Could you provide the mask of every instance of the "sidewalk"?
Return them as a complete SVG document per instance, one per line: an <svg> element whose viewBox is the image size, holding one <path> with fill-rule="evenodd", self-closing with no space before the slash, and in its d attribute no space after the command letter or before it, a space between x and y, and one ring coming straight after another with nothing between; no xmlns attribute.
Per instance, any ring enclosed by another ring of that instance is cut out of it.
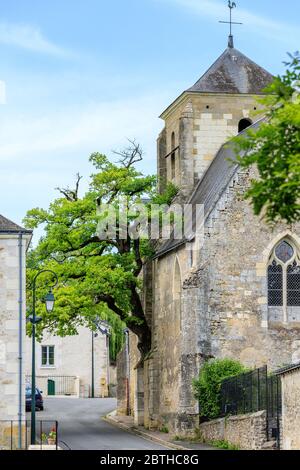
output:
<svg viewBox="0 0 300 470"><path fill-rule="evenodd" d="M103 419L111 424L120 428L126 431L140 436L144 438L152 441L157 443L170 449L181 450L219 450L211 446L206 444L202 444L197 442L182 441L178 440L174 440L174 436L158 431L153 431L147 430L142 426L137 426L134 424L133 417L129 416L117 416L115 410L109 414Z"/></svg>

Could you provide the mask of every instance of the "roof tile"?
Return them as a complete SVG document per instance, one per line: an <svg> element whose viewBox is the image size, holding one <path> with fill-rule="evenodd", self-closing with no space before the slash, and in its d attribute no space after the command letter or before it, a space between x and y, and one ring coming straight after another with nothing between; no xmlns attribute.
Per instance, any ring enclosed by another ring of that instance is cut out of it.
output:
<svg viewBox="0 0 300 470"><path fill-rule="evenodd" d="M30 233L32 232L29 230L27 230L11 221L0 214L0 233L3 232L8 232L17 233L21 232Z"/></svg>
<svg viewBox="0 0 300 470"><path fill-rule="evenodd" d="M208 70L192 87L187 90L189 92L224 93L243 94L262 94L263 90L272 82L273 78L271 74L251 60L246 56L236 49L228 47L224 52Z"/></svg>

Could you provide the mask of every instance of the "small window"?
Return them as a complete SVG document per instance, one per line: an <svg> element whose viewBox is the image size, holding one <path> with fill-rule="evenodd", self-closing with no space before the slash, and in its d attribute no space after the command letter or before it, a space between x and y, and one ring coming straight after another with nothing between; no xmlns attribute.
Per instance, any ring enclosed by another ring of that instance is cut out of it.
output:
<svg viewBox="0 0 300 470"><path fill-rule="evenodd" d="M287 306L300 306L300 265L295 261L290 265L288 266L287 271Z"/></svg>
<svg viewBox="0 0 300 470"><path fill-rule="evenodd" d="M176 163L175 154L174 152L171 156L171 178L174 179L175 177L175 169Z"/></svg>
<svg viewBox="0 0 300 470"><path fill-rule="evenodd" d="M250 126L252 125L252 121L249 119L243 118L245 119L241 119L238 126L238 131L239 133L246 129Z"/></svg>
<svg viewBox="0 0 300 470"><path fill-rule="evenodd" d="M55 364L54 350L54 346L42 346L42 366L45 367L53 367Z"/></svg>
<svg viewBox="0 0 300 470"><path fill-rule="evenodd" d="M281 265L277 264L275 260L269 265L268 270L268 306L283 306L283 270Z"/></svg>
<svg viewBox="0 0 300 470"><path fill-rule="evenodd" d="M175 133L173 132L172 131L171 140L171 177L173 179L175 178L176 164L176 158L175 141Z"/></svg>

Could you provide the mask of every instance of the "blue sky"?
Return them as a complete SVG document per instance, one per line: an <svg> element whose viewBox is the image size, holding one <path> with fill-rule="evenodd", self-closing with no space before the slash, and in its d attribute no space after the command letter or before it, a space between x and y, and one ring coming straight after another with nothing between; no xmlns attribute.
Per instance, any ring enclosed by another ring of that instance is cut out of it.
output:
<svg viewBox="0 0 300 470"><path fill-rule="evenodd" d="M6 83L6 103L0 106L0 190L1 204L0 213L20 223L27 210L35 206L46 207L55 195L54 187L71 185L78 170L85 178L83 189L92 170L87 158L94 150L109 154L114 150L126 145L126 138L136 138L145 149L145 159L142 165L144 172L154 173L156 169L156 137L162 126L158 116L176 96L196 81L227 46L228 27L217 22L228 18L227 0L78 0L0 0L0 79ZM266 69L275 74L282 72L287 51L296 52L300 43L300 2L296 0L276 1L240 0L234 14L235 20L244 22L244 26L236 26L234 31L236 47Z"/></svg>

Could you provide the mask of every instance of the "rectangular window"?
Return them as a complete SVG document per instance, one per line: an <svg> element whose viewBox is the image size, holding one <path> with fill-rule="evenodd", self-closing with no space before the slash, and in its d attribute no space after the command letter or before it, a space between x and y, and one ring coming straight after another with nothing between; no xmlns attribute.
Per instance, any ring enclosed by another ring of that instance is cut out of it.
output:
<svg viewBox="0 0 300 470"><path fill-rule="evenodd" d="M268 268L268 306L283 306L283 273L282 266L273 261L273 262Z"/></svg>
<svg viewBox="0 0 300 470"><path fill-rule="evenodd" d="M287 305L290 306L299 307L300 305L300 266L295 262L294 261L293 265L288 266L287 271Z"/></svg>
<svg viewBox="0 0 300 470"><path fill-rule="evenodd" d="M175 153L176 152L172 153L171 158L171 178L174 179L175 177L176 161Z"/></svg>
<svg viewBox="0 0 300 470"><path fill-rule="evenodd" d="M55 362L54 357L54 346L42 346L42 351L41 349L42 354L41 355L42 361L42 366L46 367L49 366L54 366Z"/></svg>

